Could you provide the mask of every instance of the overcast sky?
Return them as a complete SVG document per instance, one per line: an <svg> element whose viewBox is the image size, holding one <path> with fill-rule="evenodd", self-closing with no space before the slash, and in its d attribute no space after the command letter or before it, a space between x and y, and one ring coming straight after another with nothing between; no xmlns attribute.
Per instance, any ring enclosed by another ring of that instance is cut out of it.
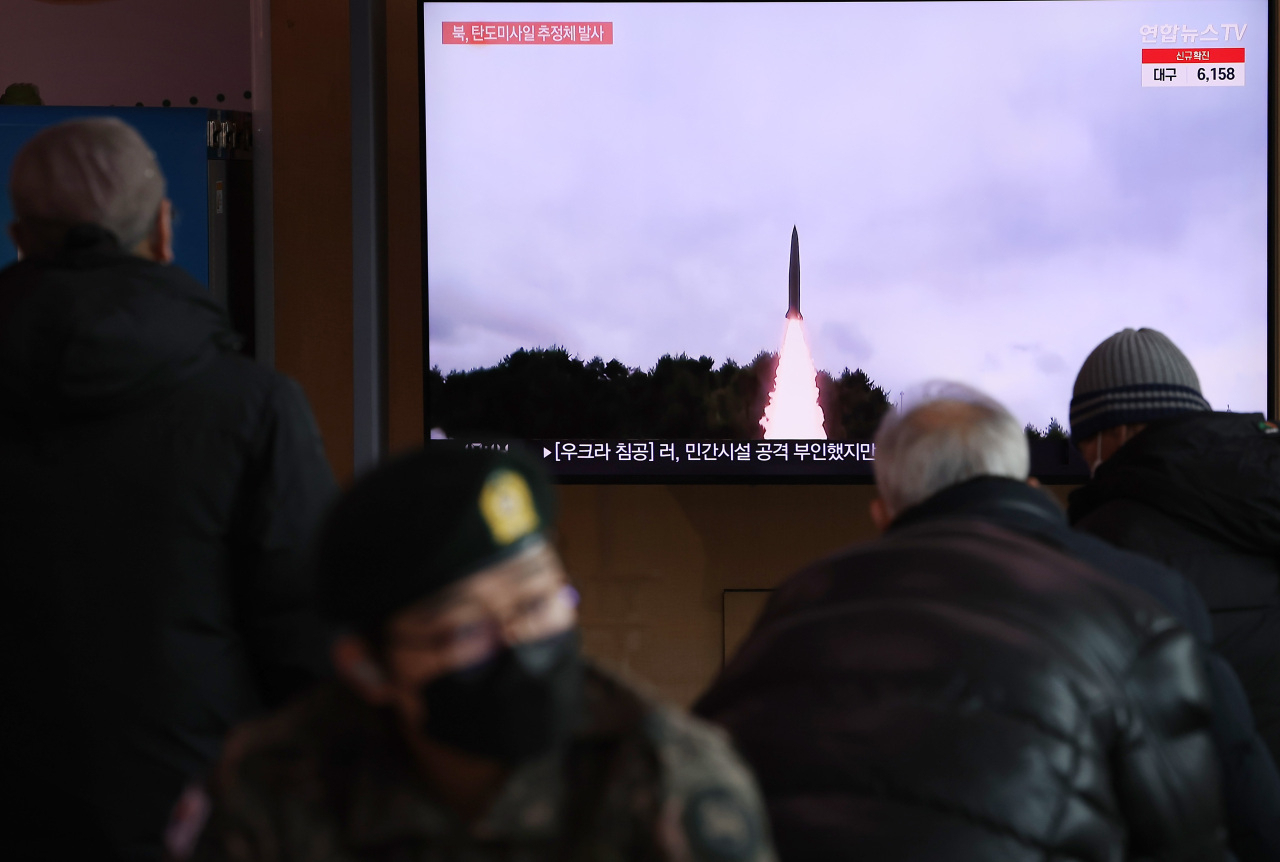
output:
<svg viewBox="0 0 1280 862"><path fill-rule="evenodd" d="M665 352L748 363L760 350L777 350L786 312L787 264L792 224L799 226L802 265L802 311L816 365L838 374L845 367L863 369L893 393L934 376L972 382L1004 401L1026 422L1066 421L1072 383L1081 362L1100 340L1126 326L1160 328L1185 350L1215 409L1264 410L1266 402L1266 0L1179 2L539 5L426 4L429 362L445 371L492 365L517 348L562 345L583 358L614 358L647 369ZM1221 89L1140 87L1141 26L1216 27L1219 44L1246 46L1246 86ZM441 21L613 21L614 44L610 46L441 45ZM1224 24L1248 25L1242 42L1223 42Z"/></svg>

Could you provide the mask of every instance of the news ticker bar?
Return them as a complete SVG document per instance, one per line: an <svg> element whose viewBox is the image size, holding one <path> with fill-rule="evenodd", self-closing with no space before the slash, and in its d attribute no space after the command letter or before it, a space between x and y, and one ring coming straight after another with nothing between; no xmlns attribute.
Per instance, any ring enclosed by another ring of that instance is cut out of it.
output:
<svg viewBox="0 0 1280 862"><path fill-rule="evenodd" d="M607 441L528 440L529 447L556 476L611 474L615 475L740 476L873 475L874 444L867 441L764 440L740 441L653 440Z"/></svg>
<svg viewBox="0 0 1280 862"><path fill-rule="evenodd" d="M870 441L760 440L753 441L541 439L506 442L460 439L438 442L471 448L500 448L521 447L536 458L557 478L708 478L767 478L846 477L855 481L868 481L874 477L875 445ZM1031 474L1043 479L1063 481L1085 481L1089 472L1079 453L1065 440L1031 440Z"/></svg>

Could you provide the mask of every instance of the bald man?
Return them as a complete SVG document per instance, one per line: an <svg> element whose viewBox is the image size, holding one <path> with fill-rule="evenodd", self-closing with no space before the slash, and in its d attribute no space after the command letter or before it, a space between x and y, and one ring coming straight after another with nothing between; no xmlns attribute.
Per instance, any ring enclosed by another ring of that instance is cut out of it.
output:
<svg viewBox="0 0 1280 862"><path fill-rule="evenodd" d="M8 228L21 260L0 272L0 622L5 709L0 710L0 767L13 801L0 808L0 833L12 858L160 859L164 826L183 786L207 770L232 724L285 700L325 673L328 643L302 562L304 549L335 487L307 401L296 383L241 356L224 311L194 279L171 264L173 228L163 173L138 132L118 119L91 119L58 124L33 137L13 162L10 188L15 220Z"/></svg>

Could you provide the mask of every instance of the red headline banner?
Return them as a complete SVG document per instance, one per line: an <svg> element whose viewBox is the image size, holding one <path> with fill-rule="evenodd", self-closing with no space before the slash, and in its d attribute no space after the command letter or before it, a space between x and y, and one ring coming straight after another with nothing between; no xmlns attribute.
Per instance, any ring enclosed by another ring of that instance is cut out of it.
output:
<svg viewBox="0 0 1280 862"><path fill-rule="evenodd" d="M1227 48L1142 49L1142 64L1197 63L1243 63L1245 59L1245 49L1241 47Z"/></svg>
<svg viewBox="0 0 1280 862"><path fill-rule="evenodd" d="M442 22L442 44L475 44L606 45L613 44L613 22L447 22Z"/></svg>

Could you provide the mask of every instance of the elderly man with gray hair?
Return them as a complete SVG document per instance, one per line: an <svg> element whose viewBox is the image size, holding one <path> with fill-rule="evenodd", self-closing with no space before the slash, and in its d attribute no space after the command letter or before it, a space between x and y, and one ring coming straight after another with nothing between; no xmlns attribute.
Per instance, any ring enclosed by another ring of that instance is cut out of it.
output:
<svg viewBox="0 0 1280 862"><path fill-rule="evenodd" d="M226 315L204 287L171 263L173 226L161 168L140 134L117 118L65 122L36 134L13 161L10 186L15 222L8 227L21 259L0 273L0 588L3 707L0 711L0 767L12 800L0 808L0 835L11 858L159 860L164 830L183 787L215 761L229 727L308 686L326 673L328 634L312 604L312 587L304 561L311 534L336 490L307 401L297 384L241 355Z"/></svg>
<svg viewBox="0 0 1280 862"><path fill-rule="evenodd" d="M779 855L788 860L847 858L910 860L1176 859L1217 860L1227 856L1209 690L1195 638L1157 601L1088 565L1060 540L1067 529L1061 509L1028 482L1029 454L1021 426L1002 406L959 384L933 384L884 420L877 434L875 522L884 534L796 573L777 591L747 641L694 710L724 725L755 772L769 808Z"/></svg>
<svg viewBox="0 0 1280 862"><path fill-rule="evenodd" d="M172 262L172 212L164 177L153 153L136 131L116 118L96 118L62 124L43 133L19 152L11 167L10 193L16 218L8 230L21 256L53 256L65 246L68 232L77 226L95 225L112 235L120 248L145 259L166 263Z"/></svg>

